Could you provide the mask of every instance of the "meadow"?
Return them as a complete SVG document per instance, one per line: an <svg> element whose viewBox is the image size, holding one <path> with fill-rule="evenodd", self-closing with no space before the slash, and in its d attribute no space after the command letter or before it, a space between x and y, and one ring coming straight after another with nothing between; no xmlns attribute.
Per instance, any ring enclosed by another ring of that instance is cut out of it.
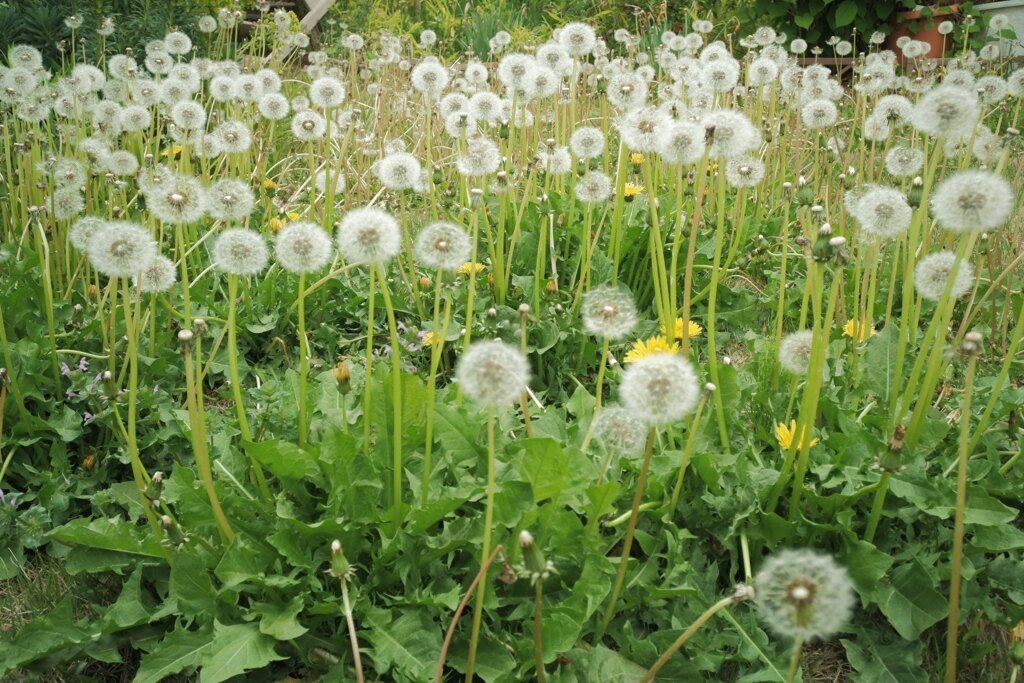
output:
<svg viewBox="0 0 1024 683"><path fill-rule="evenodd" d="M949 59L936 60L913 38L887 49L881 31L815 46L764 25L741 37L704 18L673 31L598 35L588 23L569 22L537 41L498 30L484 55L453 54L435 32L348 34L330 51L310 42L293 13L271 12L241 41L239 13L224 10L126 53L75 40L83 20L66 18L72 37L57 68L28 44L12 47L0 72L0 214L0 596L0 672L17 680L474 681L1016 681L1024 654L1024 531L1020 530L1024 385L1024 228L1020 207L1024 74L1001 32L976 51L948 21ZM16 593L42 565L59 578L43 609L17 610Z"/></svg>

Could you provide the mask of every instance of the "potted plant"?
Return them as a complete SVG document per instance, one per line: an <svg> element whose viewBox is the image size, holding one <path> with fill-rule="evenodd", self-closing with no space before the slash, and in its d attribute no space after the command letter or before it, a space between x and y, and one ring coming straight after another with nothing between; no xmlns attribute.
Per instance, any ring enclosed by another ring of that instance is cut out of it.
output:
<svg viewBox="0 0 1024 683"><path fill-rule="evenodd" d="M886 40L886 47L900 54L897 43L904 36L929 44L930 48L924 57L942 57L946 49L951 43L950 34L939 31L941 23L948 20L956 22L962 15L961 4L951 3L932 6L920 6L898 12L893 23L893 29Z"/></svg>

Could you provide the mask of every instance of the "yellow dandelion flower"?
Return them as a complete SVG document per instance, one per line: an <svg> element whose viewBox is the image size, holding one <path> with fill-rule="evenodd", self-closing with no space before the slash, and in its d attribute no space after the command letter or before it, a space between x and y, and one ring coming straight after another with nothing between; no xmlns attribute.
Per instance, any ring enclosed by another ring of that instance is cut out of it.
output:
<svg viewBox="0 0 1024 683"><path fill-rule="evenodd" d="M637 166L642 165L645 159L644 154L637 152L632 152L629 157L630 163Z"/></svg>
<svg viewBox="0 0 1024 683"><path fill-rule="evenodd" d="M295 222L295 221L299 221L301 218L300 214L293 212L287 212L286 215L290 221Z"/></svg>
<svg viewBox="0 0 1024 683"><path fill-rule="evenodd" d="M877 331L866 322L859 322L851 319L846 322L843 328L843 335L850 337L859 343L861 343L871 336L877 334Z"/></svg>
<svg viewBox="0 0 1024 683"><path fill-rule="evenodd" d="M1017 642L1024 642L1024 621L1020 621L1012 630L1011 633L1012 639Z"/></svg>
<svg viewBox="0 0 1024 683"><path fill-rule="evenodd" d="M707 173L712 174L718 171L720 165L716 162L707 165Z"/></svg>
<svg viewBox="0 0 1024 683"><path fill-rule="evenodd" d="M276 217L271 217L269 223L271 228L275 233L280 232L287 223L287 221Z"/></svg>
<svg viewBox="0 0 1024 683"><path fill-rule="evenodd" d="M162 150L160 154L164 157L169 157L178 158L183 150L183 146L179 145L175 145L173 148L167 149Z"/></svg>
<svg viewBox="0 0 1024 683"><path fill-rule="evenodd" d="M678 352L680 347L678 342L673 342L670 346L665 336L656 336L645 340L638 340L632 344L630 349L626 354L624 358L624 362L634 362L644 357L653 353L664 353L662 352L674 353Z"/></svg>
<svg viewBox="0 0 1024 683"><path fill-rule="evenodd" d="M440 335L435 335L435 333L431 331L426 334L421 343L425 346L431 346L437 342L440 338Z"/></svg>
<svg viewBox="0 0 1024 683"><path fill-rule="evenodd" d="M276 190L280 188L279 184L271 179L267 178L262 181L262 188L269 190Z"/></svg>
<svg viewBox="0 0 1024 683"><path fill-rule="evenodd" d="M686 337L691 339L700 335L704 329L701 325L691 320L686 328L687 332ZM681 318L676 318L674 328L674 339L682 339L684 335L684 320ZM661 330L663 334L667 334L666 328L663 323Z"/></svg>
<svg viewBox="0 0 1024 683"><path fill-rule="evenodd" d="M782 423L777 426L775 430L775 435L779 444L783 450L789 450L793 442L797 428L796 421L792 420L788 426ZM805 434L801 433L800 443L796 446L798 451L805 445L809 448L820 442L818 438L812 438L808 444Z"/></svg>
<svg viewBox="0 0 1024 683"><path fill-rule="evenodd" d="M485 268L484 264L468 262L460 266L456 271L457 273L462 275L469 276L472 272L478 274L484 270Z"/></svg>
<svg viewBox="0 0 1024 683"><path fill-rule="evenodd" d="M626 201L632 201L644 191L644 187L640 185L637 185L627 182L624 187L623 196Z"/></svg>

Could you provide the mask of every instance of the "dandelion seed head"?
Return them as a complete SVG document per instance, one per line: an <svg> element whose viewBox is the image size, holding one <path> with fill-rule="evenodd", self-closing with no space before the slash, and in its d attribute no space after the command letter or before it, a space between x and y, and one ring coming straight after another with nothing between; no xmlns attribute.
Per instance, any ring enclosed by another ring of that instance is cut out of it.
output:
<svg viewBox="0 0 1024 683"><path fill-rule="evenodd" d="M778 352L778 359L783 368L795 374L805 374L808 370L813 344L813 332L809 330L801 330L786 335L781 341Z"/></svg>
<svg viewBox="0 0 1024 683"><path fill-rule="evenodd" d="M585 203L593 203L604 202L611 196L613 188L611 178L606 174L597 170L588 171L588 172L577 181L575 187L576 198Z"/></svg>
<svg viewBox="0 0 1024 683"><path fill-rule="evenodd" d="M326 131L326 120L324 116L314 110L308 109L303 109L294 115L291 122L291 130L296 139L303 141L315 141L321 139L324 135Z"/></svg>
<svg viewBox="0 0 1024 683"><path fill-rule="evenodd" d="M140 291L146 293L155 293L169 290L175 283L177 279L174 263L168 258L162 255L158 255L134 277L134 286Z"/></svg>
<svg viewBox="0 0 1024 683"><path fill-rule="evenodd" d="M647 430L644 424L636 419L631 411L620 406L604 406L594 418L593 432L596 439L605 446L608 450L621 455L629 456L638 454L643 450L646 440Z"/></svg>
<svg viewBox="0 0 1024 683"><path fill-rule="evenodd" d="M615 287L604 286L592 289L583 296L581 310L585 330L589 333L604 339L614 340L622 338L631 333L639 320L632 295L628 291Z"/></svg>
<svg viewBox="0 0 1024 683"><path fill-rule="evenodd" d="M836 106L832 101L825 99L816 99L805 104L801 110L801 119L806 128L816 129L834 125L837 119L838 113Z"/></svg>
<svg viewBox="0 0 1024 683"><path fill-rule="evenodd" d="M850 617L854 604L854 596L851 583L845 570L830 557L810 550L783 550L766 559L755 579L755 603L761 617L773 631L780 635L805 642L829 637L841 629Z"/></svg>
<svg viewBox="0 0 1024 683"><path fill-rule="evenodd" d="M126 221L109 221L91 232L86 243L86 252L94 268L104 275L111 277L125 277L137 274L143 266L151 262L157 255L157 247L149 231L138 224Z"/></svg>
<svg viewBox="0 0 1024 683"><path fill-rule="evenodd" d="M332 243L329 235L320 226L308 221L297 221L287 225L278 233L275 251L276 258L283 269L296 274L310 273L323 268L332 256Z"/></svg>
<svg viewBox="0 0 1024 683"><path fill-rule="evenodd" d="M215 241L212 252L214 264L217 268L230 274L246 276L258 273L266 267L269 255L267 246L262 237L255 231L242 228L230 228L222 232Z"/></svg>
<svg viewBox="0 0 1024 683"><path fill-rule="evenodd" d="M420 190L420 179L422 168L419 161L411 154L404 152L390 153L374 165L374 172L384 185L390 189L395 190L413 189Z"/></svg>
<svg viewBox="0 0 1024 683"><path fill-rule="evenodd" d="M700 385L691 363L675 353L665 352L656 352L643 356L629 365L623 374L620 389L621 402L633 415L636 420L650 426L667 424L681 419L695 410L700 394Z"/></svg>
<svg viewBox="0 0 1024 683"><path fill-rule="evenodd" d="M339 106L344 102L346 95L346 91L344 85L336 78L324 76L314 80L309 89L309 98L311 103L315 106L322 109L331 109Z"/></svg>
<svg viewBox="0 0 1024 683"><path fill-rule="evenodd" d="M902 177L912 177L918 174L923 167L924 159L924 152L914 147L904 146L895 146L887 153L885 162L887 171L893 176Z"/></svg>
<svg viewBox="0 0 1024 683"><path fill-rule="evenodd" d="M383 264L398 254L401 248L402 237L401 228L397 220L385 210L374 207L364 207L351 210L341 220L336 237L338 248L348 262L362 262L374 264Z"/></svg>
<svg viewBox="0 0 1024 683"><path fill-rule="evenodd" d="M853 205L851 212L858 222L862 231L867 234L880 239L892 239L904 233L909 227L913 212L904 193L891 187L873 186L865 191Z"/></svg>
<svg viewBox="0 0 1024 683"><path fill-rule="evenodd" d="M193 177L173 175L153 187L146 193L147 207L161 222L171 224L183 224L198 221L207 211L207 194L199 180Z"/></svg>
<svg viewBox="0 0 1024 683"><path fill-rule="evenodd" d="M956 262L956 255L950 251L941 251L926 256L919 261L914 271L914 284L920 296L925 299L935 301L941 301L947 285L953 272L953 268ZM958 298L970 291L974 280L974 270L970 263L963 259L957 266L950 293L950 297Z"/></svg>
<svg viewBox="0 0 1024 683"><path fill-rule="evenodd" d="M275 92L263 95L260 99L258 105L258 112L265 118L269 120L279 120L288 115L290 109L288 100L281 94Z"/></svg>
<svg viewBox="0 0 1024 683"><path fill-rule="evenodd" d="M255 207L255 198L252 190L244 181L228 178L215 181L208 189L208 212L214 219L226 221L241 220L250 215Z"/></svg>
<svg viewBox="0 0 1024 683"><path fill-rule="evenodd" d="M590 26L581 22L574 22L561 27L558 37L558 42L570 55L578 57L587 55L593 52L597 42L595 30Z"/></svg>
<svg viewBox="0 0 1024 683"><path fill-rule="evenodd" d="M933 191L931 201L933 215L942 227L956 232L989 230L999 227L1007 220L1014 208L1014 193L1009 183L1002 177L991 171L976 169L959 172L944 179Z"/></svg>
<svg viewBox="0 0 1024 683"><path fill-rule="evenodd" d="M924 93L914 106L910 116L911 124L921 132L937 137L957 139L968 136L977 122L980 112L976 95L972 91L952 85L943 84Z"/></svg>
<svg viewBox="0 0 1024 683"><path fill-rule="evenodd" d="M412 70L410 76L411 82L414 88L430 100L438 99L449 83L451 76L447 68L435 60L425 60L418 63Z"/></svg>
<svg viewBox="0 0 1024 683"><path fill-rule="evenodd" d="M466 352L458 359L455 370L455 379L468 397L489 407L494 407L511 404L519 398L526 389L530 376L529 364L525 355L516 347L496 339L472 343Z"/></svg>
<svg viewBox="0 0 1024 683"><path fill-rule="evenodd" d="M425 227L417 236L415 243L414 250L417 260L425 266L446 271L455 271L471 260L472 241L464 229L452 223L436 222Z"/></svg>
<svg viewBox="0 0 1024 683"><path fill-rule="evenodd" d="M501 155L498 146L488 138L478 137L469 141L464 152L456 157L456 169L462 175L472 177L486 175L496 172L501 162Z"/></svg>

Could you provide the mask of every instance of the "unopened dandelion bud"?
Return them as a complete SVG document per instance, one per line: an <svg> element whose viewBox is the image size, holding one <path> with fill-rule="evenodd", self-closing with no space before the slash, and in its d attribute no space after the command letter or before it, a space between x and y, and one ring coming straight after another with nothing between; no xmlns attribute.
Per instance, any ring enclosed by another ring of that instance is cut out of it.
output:
<svg viewBox="0 0 1024 683"><path fill-rule="evenodd" d="M521 319L526 319L529 317L531 308L528 303L523 303L518 306L517 313Z"/></svg>
<svg viewBox="0 0 1024 683"><path fill-rule="evenodd" d="M713 383L709 382L705 384L705 391L708 393L712 393L716 391L718 387Z"/></svg>
<svg viewBox="0 0 1024 683"><path fill-rule="evenodd" d="M1010 136L1015 136L1020 135L1020 130L1014 127L1010 127L1006 128L1005 133Z"/></svg>
<svg viewBox="0 0 1024 683"><path fill-rule="evenodd" d="M335 539L331 544L331 551L332 555L336 555L342 553L342 545L340 540Z"/></svg>
<svg viewBox="0 0 1024 683"><path fill-rule="evenodd" d="M819 235L826 236L831 234L832 230L831 226L827 221L819 227L818 231ZM814 210L812 206L812 211Z"/></svg>
<svg viewBox="0 0 1024 683"><path fill-rule="evenodd" d="M419 278L418 283L421 289L428 289L432 287L433 283L431 278L427 276L423 276Z"/></svg>
<svg viewBox="0 0 1024 683"><path fill-rule="evenodd" d="M174 525L173 519L167 515L163 515L161 518L161 523L164 528L168 529Z"/></svg>
<svg viewBox="0 0 1024 683"><path fill-rule="evenodd" d="M492 307L488 309L487 313L488 317L493 318L497 317L497 312L496 308Z"/></svg>
<svg viewBox="0 0 1024 683"><path fill-rule="evenodd" d="M965 336L961 346L961 352L966 355L975 355L979 353L983 337L981 333L974 331L967 333Z"/></svg>
<svg viewBox="0 0 1024 683"><path fill-rule="evenodd" d="M553 294L558 292L558 285L556 280L552 279L547 281L545 288L548 294Z"/></svg>
<svg viewBox="0 0 1024 683"><path fill-rule="evenodd" d="M144 495L151 501L159 501L162 495L163 485L163 472L155 472L150 481L147 485L144 491Z"/></svg>
<svg viewBox="0 0 1024 683"><path fill-rule="evenodd" d="M193 327L194 331L197 336L203 336L207 334L209 330L207 322L202 318L195 318L193 321Z"/></svg>
<svg viewBox="0 0 1024 683"><path fill-rule="evenodd" d="M564 307L560 304L556 304L554 308L555 312L560 314L564 312Z"/></svg>
<svg viewBox="0 0 1024 683"><path fill-rule="evenodd" d="M183 353L187 353L191 351L194 335L192 331L187 329L183 329L178 332L177 337Z"/></svg>
<svg viewBox="0 0 1024 683"><path fill-rule="evenodd" d="M844 246L846 242L846 238L843 236L837 236L830 239L829 242L830 246L837 248Z"/></svg>
<svg viewBox="0 0 1024 683"><path fill-rule="evenodd" d="M724 365L732 366L732 361L731 357L727 356L723 356L723 357L722 361Z"/></svg>

